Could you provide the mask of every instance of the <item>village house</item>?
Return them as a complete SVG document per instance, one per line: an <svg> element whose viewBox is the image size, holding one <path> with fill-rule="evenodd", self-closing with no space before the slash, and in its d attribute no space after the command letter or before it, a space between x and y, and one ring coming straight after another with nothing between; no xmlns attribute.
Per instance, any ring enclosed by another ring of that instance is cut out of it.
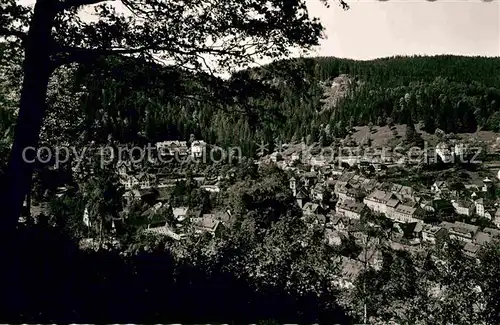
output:
<svg viewBox="0 0 500 325"><path fill-rule="evenodd" d="M329 228L325 229L325 238L328 245L333 246L337 246L341 245L343 236L338 231L331 229L327 229Z"/></svg>
<svg viewBox="0 0 500 325"><path fill-rule="evenodd" d="M169 205L163 205L159 203L147 210L141 215L145 218L144 223L146 224L146 228L144 230L145 233L169 237L175 240L180 240L186 236L182 233L176 233L167 222L167 220L164 213L155 213L163 209L170 209Z"/></svg>
<svg viewBox="0 0 500 325"><path fill-rule="evenodd" d="M116 164L117 171L118 175L126 175L133 172L134 170L132 162L129 160L123 159L119 159Z"/></svg>
<svg viewBox="0 0 500 325"><path fill-rule="evenodd" d="M322 212L323 212L321 207L317 204L315 203L309 202L305 204L304 204L302 208L303 214L306 215L311 215L318 214Z"/></svg>
<svg viewBox="0 0 500 325"><path fill-rule="evenodd" d="M387 208L386 210L386 205L390 199L396 199L396 196L392 193L379 190L375 190L375 191L371 193L371 194L364 198L363 203L371 210L377 213L386 214Z"/></svg>
<svg viewBox="0 0 500 325"><path fill-rule="evenodd" d="M322 156L314 156L310 158L309 164L312 166L318 167L322 167L326 165L327 165L328 162L326 158Z"/></svg>
<svg viewBox="0 0 500 325"><path fill-rule="evenodd" d="M480 227L457 221L455 223L443 222L439 226L446 228L448 232L450 239L454 239L459 240L465 242L472 242L474 237Z"/></svg>
<svg viewBox="0 0 500 325"><path fill-rule="evenodd" d="M156 186L156 176L152 174L146 173L140 173L138 174L124 174L120 175L120 182L124 187L127 190L135 188L143 189L147 189Z"/></svg>
<svg viewBox="0 0 500 325"><path fill-rule="evenodd" d="M139 185L139 181L135 175L124 174L120 174L119 176L121 185L123 185L126 190L127 190L138 187Z"/></svg>
<svg viewBox="0 0 500 325"><path fill-rule="evenodd" d="M309 226L316 225L326 226L327 220L326 216L325 215L320 213L321 214L316 214L306 215L304 218L305 221Z"/></svg>
<svg viewBox="0 0 500 325"><path fill-rule="evenodd" d="M494 217L493 222L496 226L500 228L500 209L499 207L495 213Z"/></svg>
<svg viewBox="0 0 500 325"><path fill-rule="evenodd" d="M142 196L141 192L140 191L136 189L131 189L133 190L128 190L122 195L123 207L125 209L126 209L132 204L141 200Z"/></svg>
<svg viewBox="0 0 500 325"><path fill-rule="evenodd" d="M332 165L331 174L333 176L337 176L335 177L342 176L344 173L345 175L345 169L337 166L336 165Z"/></svg>
<svg viewBox="0 0 500 325"><path fill-rule="evenodd" d="M435 212L436 211L433 205L432 201L428 200L421 200L419 204L421 208L425 211L431 212Z"/></svg>
<svg viewBox="0 0 500 325"><path fill-rule="evenodd" d="M465 189L466 189L472 192L480 192L480 187L478 185L472 184L466 184L464 185Z"/></svg>
<svg viewBox="0 0 500 325"><path fill-rule="evenodd" d="M157 235L166 236L178 241L186 237L187 236L183 233L178 234L171 229L170 226L160 226L162 227L149 228L144 230L145 233L153 234Z"/></svg>
<svg viewBox="0 0 500 325"><path fill-rule="evenodd" d="M334 192L338 198L339 201L350 200L359 200L363 197L363 193L361 189L359 187L355 187L349 183L345 185L339 184L341 185L335 186L335 192Z"/></svg>
<svg viewBox="0 0 500 325"><path fill-rule="evenodd" d="M313 200L320 201L320 202L323 201L324 197L325 191L323 184L317 183L311 190L311 196Z"/></svg>
<svg viewBox="0 0 500 325"><path fill-rule="evenodd" d="M156 147L159 154L163 156L175 156L176 154L179 156L186 156L188 153L188 149L187 142L185 141L163 141L165 142L160 142L156 143Z"/></svg>
<svg viewBox="0 0 500 325"><path fill-rule="evenodd" d="M219 210L215 210L210 213L204 214L202 216L203 219L211 219L219 221L226 227L230 227L233 220L231 213L229 210L225 211Z"/></svg>
<svg viewBox="0 0 500 325"><path fill-rule="evenodd" d="M346 229L347 227L347 225L345 225L342 219L343 216L337 213L329 213L327 216L328 221L326 226L335 230L340 230L342 231Z"/></svg>
<svg viewBox="0 0 500 325"><path fill-rule="evenodd" d="M436 196L440 196L449 192L449 189L445 181L437 181L433 183L430 189L432 193Z"/></svg>
<svg viewBox="0 0 500 325"><path fill-rule="evenodd" d="M360 219L361 216L365 208L365 204L361 203L351 200L346 200L341 202L339 201L336 206L336 212L346 217L353 219Z"/></svg>
<svg viewBox="0 0 500 325"><path fill-rule="evenodd" d="M378 184L377 180L373 179L364 179L360 185L360 188L366 193L371 193L376 189Z"/></svg>
<svg viewBox="0 0 500 325"><path fill-rule="evenodd" d="M398 199L394 198L393 198L389 200L388 200L386 204L385 212L385 216L393 220L396 207L401 203Z"/></svg>
<svg viewBox="0 0 500 325"><path fill-rule="evenodd" d="M297 195L297 183L296 178L292 176L289 181L289 188L291 189L292 193L292 194L295 198Z"/></svg>
<svg viewBox="0 0 500 325"><path fill-rule="evenodd" d="M415 200L414 191L411 187L407 186L401 186L399 189L399 191L395 193L399 200Z"/></svg>
<svg viewBox="0 0 500 325"><path fill-rule="evenodd" d="M304 205L308 199L308 195L301 189L302 190L299 190L295 198L296 198L297 203L301 209Z"/></svg>
<svg viewBox="0 0 500 325"><path fill-rule="evenodd" d="M300 179L300 183L304 186L303 187L307 189L315 185L318 179L317 178L317 173L313 171L309 172L307 172L302 175Z"/></svg>
<svg viewBox="0 0 500 325"><path fill-rule="evenodd" d="M485 203L484 208L484 215L483 217L489 220L493 220L493 219L495 216L496 211L496 207L490 202L491 203Z"/></svg>
<svg viewBox="0 0 500 325"><path fill-rule="evenodd" d="M173 208L173 210L172 211L175 219L180 222L184 221L187 217L189 208L187 207L176 207L178 208Z"/></svg>
<svg viewBox="0 0 500 325"><path fill-rule="evenodd" d="M352 152L345 151L343 150L340 154L338 158L338 162L340 165L345 164L346 164L352 167L353 166L357 165L360 161L361 160L361 156L360 155L352 154ZM350 149L348 148L342 148L345 149Z"/></svg>
<svg viewBox="0 0 500 325"><path fill-rule="evenodd" d="M481 189L482 192L488 192L493 186L493 182L489 178L485 178L483 181L483 185Z"/></svg>
<svg viewBox="0 0 500 325"><path fill-rule="evenodd" d="M485 215L485 209L484 202L483 198L480 198L474 201L474 202L476 214L481 217L484 217Z"/></svg>
<svg viewBox="0 0 500 325"><path fill-rule="evenodd" d="M355 172L343 172L340 176L338 180L338 183L341 184L346 185L346 184L357 176Z"/></svg>
<svg viewBox="0 0 500 325"><path fill-rule="evenodd" d="M416 208L409 206L401 204L397 204L394 210L394 211L391 216L387 216L397 222L404 223L410 223L419 222L422 215L422 214L418 207Z"/></svg>
<svg viewBox="0 0 500 325"><path fill-rule="evenodd" d="M473 213L475 208L474 203L462 200L457 201L453 200L452 199L451 203L458 215L472 216Z"/></svg>
<svg viewBox="0 0 500 325"><path fill-rule="evenodd" d="M191 143L191 154L192 158L200 158L202 157L207 145L204 140L196 140Z"/></svg>
<svg viewBox="0 0 500 325"><path fill-rule="evenodd" d="M218 184L214 184L216 185L201 185L200 188L208 192L213 193L218 193L220 192L220 188Z"/></svg>
<svg viewBox="0 0 500 325"><path fill-rule="evenodd" d="M355 240L356 244L363 246L366 242L368 236L367 235L364 227L360 220L361 219L355 219L343 216L343 218L342 216L343 222L346 226L346 230L345 231L348 235L353 237ZM372 240L376 240L376 238L372 238Z"/></svg>
<svg viewBox="0 0 500 325"><path fill-rule="evenodd" d="M166 214L161 213L157 213L161 207L159 208L155 206L143 212L141 216L143 218L141 222L146 225L146 228L149 229L159 227L168 226L167 221ZM170 209L170 207L166 205L165 209Z"/></svg>
<svg viewBox="0 0 500 325"><path fill-rule="evenodd" d="M282 154L278 152L274 152L270 154L269 158L272 162L276 163L282 161L283 159L282 155L280 155Z"/></svg>
<svg viewBox="0 0 500 325"><path fill-rule="evenodd" d="M437 145L435 151L437 155L443 163L451 163L453 159L452 152L449 147L447 143L442 142Z"/></svg>
<svg viewBox="0 0 500 325"><path fill-rule="evenodd" d="M436 240L444 239L447 235L447 229L442 227L430 225L428 224L423 224L422 230L421 233L422 237L422 241L428 243L435 245L436 244Z"/></svg>
<svg viewBox="0 0 500 325"><path fill-rule="evenodd" d="M479 252L481 248L481 246L477 244L475 244L471 242L467 242L464 246L462 250L464 254L465 255L471 258L477 258Z"/></svg>
<svg viewBox="0 0 500 325"><path fill-rule="evenodd" d="M223 227L224 227L221 221L219 220L214 219L211 215L204 215L200 218L191 218L191 221L197 235L198 234L205 233L206 232L214 236L218 236L223 231Z"/></svg>

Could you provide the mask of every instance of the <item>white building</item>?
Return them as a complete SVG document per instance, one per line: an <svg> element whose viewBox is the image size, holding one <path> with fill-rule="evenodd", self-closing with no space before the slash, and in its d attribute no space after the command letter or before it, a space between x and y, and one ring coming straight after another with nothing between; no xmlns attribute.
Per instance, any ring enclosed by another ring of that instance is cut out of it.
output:
<svg viewBox="0 0 500 325"><path fill-rule="evenodd" d="M414 208L406 205L400 204L398 204L395 208L392 217L393 220L402 223L410 223L419 222L420 220L418 217L418 208Z"/></svg>
<svg viewBox="0 0 500 325"><path fill-rule="evenodd" d="M452 200L452 204L458 214L467 216L471 216L474 212L474 208L475 208L474 204L473 204L469 202L462 201L458 201Z"/></svg>
<svg viewBox="0 0 500 325"><path fill-rule="evenodd" d="M487 176L483 181L482 191L485 192L487 192L493 185L492 179L491 181Z"/></svg>
<svg viewBox="0 0 500 325"><path fill-rule="evenodd" d="M449 190L447 185L446 182L442 181L437 181L435 182L434 182L430 189L432 193L436 195L440 195L448 191Z"/></svg>
<svg viewBox="0 0 500 325"><path fill-rule="evenodd" d="M311 166L322 167L326 165L327 165L327 160L325 157L317 156L313 156L312 158L311 156L310 164Z"/></svg>
<svg viewBox="0 0 500 325"><path fill-rule="evenodd" d="M294 197L298 196L297 195L297 186L295 177L292 177L290 180L289 187L291 190Z"/></svg>
<svg viewBox="0 0 500 325"><path fill-rule="evenodd" d="M441 159L444 163L448 163L452 162L452 153L447 144L442 142L443 143L439 143L436 147L436 153Z"/></svg>
<svg viewBox="0 0 500 325"><path fill-rule="evenodd" d="M91 227L91 222L89 216L88 208L86 207L84 211L83 219L83 223L88 227Z"/></svg>
<svg viewBox="0 0 500 325"><path fill-rule="evenodd" d="M387 209L386 205L389 200L394 199L395 199L395 197L392 193L378 190L376 190L366 197L363 201L369 209L375 212L380 213L385 215L387 211Z"/></svg>
<svg viewBox="0 0 500 325"><path fill-rule="evenodd" d="M485 211L484 202L482 198L480 198L476 200L475 199L474 203L476 211L476 214L481 217L485 217Z"/></svg>
<svg viewBox="0 0 500 325"><path fill-rule="evenodd" d="M188 207L179 207L177 208L173 208L173 210L172 211L175 219L180 222L186 219L188 210Z"/></svg>
<svg viewBox="0 0 500 325"><path fill-rule="evenodd" d="M205 190L205 191L213 193L217 193L220 192L220 187L217 185L201 185L200 188Z"/></svg>
<svg viewBox="0 0 500 325"><path fill-rule="evenodd" d="M196 140L191 143L191 156L194 158L201 158L206 148L206 143L202 140Z"/></svg>
<svg viewBox="0 0 500 325"><path fill-rule="evenodd" d="M424 224L422 230L422 240L427 243L434 244L436 244L436 238L437 240L440 236L444 236L444 235L446 231L445 229L440 227L427 224Z"/></svg>
<svg viewBox="0 0 500 325"><path fill-rule="evenodd" d="M339 202L336 207L336 212L347 217L351 219L360 219L362 213L365 206L363 203L356 202L352 200L344 200L346 201Z"/></svg>
<svg viewBox="0 0 500 325"><path fill-rule="evenodd" d="M178 156L183 156L187 155L188 148L187 146L187 142L185 141L162 141L164 142L160 142L156 143L156 147L158 152L162 155L169 155L173 156L176 154L180 155Z"/></svg>

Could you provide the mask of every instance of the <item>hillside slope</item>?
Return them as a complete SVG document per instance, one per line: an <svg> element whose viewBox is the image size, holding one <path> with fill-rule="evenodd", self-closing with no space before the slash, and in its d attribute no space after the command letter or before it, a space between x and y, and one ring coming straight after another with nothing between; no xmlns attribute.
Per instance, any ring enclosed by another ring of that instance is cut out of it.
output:
<svg viewBox="0 0 500 325"><path fill-rule="evenodd" d="M382 126L392 123L398 124L421 123L426 132L433 133L437 127L447 132L475 132L479 129L494 131L500 131L500 60L496 58L450 56L416 56L387 58L368 61L359 61L326 57L287 60L274 62L264 67L252 70L250 75L254 78L269 82L279 89L282 97L278 100L259 98L270 112L278 112L282 117L259 127L253 136L271 143L276 138L286 141L291 139L330 142L333 136L344 136L347 129L359 125L372 124Z"/></svg>

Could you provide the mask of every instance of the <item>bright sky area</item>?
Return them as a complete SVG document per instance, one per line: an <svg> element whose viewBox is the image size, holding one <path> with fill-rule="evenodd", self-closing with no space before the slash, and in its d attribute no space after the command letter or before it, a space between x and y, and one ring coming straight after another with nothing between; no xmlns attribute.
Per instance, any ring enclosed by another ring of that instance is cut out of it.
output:
<svg viewBox="0 0 500 325"><path fill-rule="evenodd" d="M307 0L311 14L320 18L325 26L327 38L315 54L325 56L333 56L357 59L370 59L398 55L427 55L442 54L500 56L500 0L486 2L479 0L438 0L431 2L424 0L388 0L383 2L376 0L361 0L353 1L347 0L351 8L347 12L334 5L327 9L317 0ZM33 3L35 0L17 0L24 4Z"/></svg>

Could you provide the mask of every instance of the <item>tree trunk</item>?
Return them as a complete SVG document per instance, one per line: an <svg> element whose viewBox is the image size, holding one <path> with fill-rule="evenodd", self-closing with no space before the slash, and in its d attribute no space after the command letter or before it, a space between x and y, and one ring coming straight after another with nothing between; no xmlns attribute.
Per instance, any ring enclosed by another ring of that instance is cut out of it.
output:
<svg viewBox="0 0 500 325"><path fill-rule="evenodd" d="M14 134L14 140L2 186L1 205L4 210L2 225L1 229L8 232L15 229L20 215L24 200L32 183L32 175L34 167L34 162L29 163L29 158L33 159L33 148L37 147L41 128L45 112L46 96L49 79L52 72L52 67L50 59L50 50L52 43L51 30L56 13L55 5L56 1L52 0L38 0L34 7L34 11L27 37L24 44L25 48L25 57L23 65L24 76L20 101L20 107ZM25 160L23 154L27 156Z"/></svg>
<svg viewBox="0 0 500 325"><path fill-rule="evenodd" d="M26 197L26 223L29 227L30 226L33 224L33 221L31 213L31 190L29 187Z"/></svg>

